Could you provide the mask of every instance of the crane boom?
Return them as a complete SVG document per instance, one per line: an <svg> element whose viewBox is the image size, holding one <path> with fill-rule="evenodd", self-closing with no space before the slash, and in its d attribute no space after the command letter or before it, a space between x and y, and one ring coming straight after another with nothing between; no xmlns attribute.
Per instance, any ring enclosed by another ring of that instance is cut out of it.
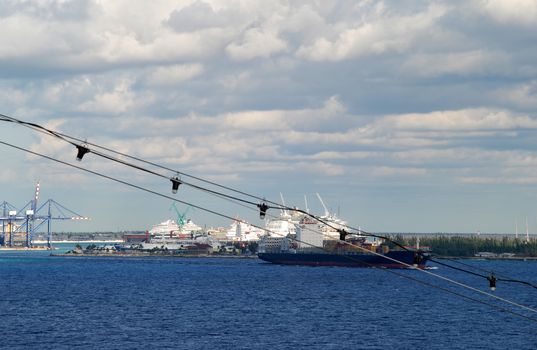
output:
<svg viewBox="0 0 537 350"><path fill-rule="evenodd" d="M316 193L317 196L323 207L325 212L325 216L329 216L330 214L327 208L320 195L318 194L320 193Z"/></svg>
<svg viewBox="0 0 537 350"><path fill-rule="evenodd" d="M282 203L283 206L286 207L285 201L282 193L280 191L280 195ZM284 209L282 209L283 215L285 216L287 215L287 211Z"/></svg>

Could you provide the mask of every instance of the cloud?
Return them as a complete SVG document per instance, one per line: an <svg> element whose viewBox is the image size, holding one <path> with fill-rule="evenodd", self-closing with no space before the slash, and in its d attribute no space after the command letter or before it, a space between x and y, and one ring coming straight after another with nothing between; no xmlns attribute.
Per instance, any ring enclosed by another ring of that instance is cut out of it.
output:
<svg viewBox="0 0 537 350"><path fill-rule="evenodd" d="M352 207L354 190L382 201L394 198L385 188L432 193L441 188L453 195L462 184L465 190L479 191L486 186L508 190L515 195L518 187L534 184L537 117L535 112L537 71L535 41L535 1L454 0L450 2L396 1L280 1L160 0L150 3L126 1L46 1L7 1L0 9L0 77L0 101L6 114L57 128L64 132L206 177L231 181L257 192L282 186L299 193L324 186L332 193L344 193ZM73 177L71 171L25 157L14 158L15 173L83 183L94 189L94 182L89 176ZM63 159L73 160L73 150L48 138L17 137L7 129L0 129L1 139L14 140ZM89 156L86 165L150 184L150 178ZM517 193L517 199L531 191ZM32 173L26 172L30 161Z"/></svg>
<svg viewBox="0 0 537 350"><path fill-rule="evenodd" d="M149 85L154 86L173 86L188 80L199 75L203 73L203 65L199 64L191 64L187 65L175 65L157 68L153 70L149 75L147 79Z"/></svg>
<svg viewBox="0 0 537 350"><path fill-rule="evenodd" d="M402 71L410 71L411 73L426 77L434 77L450 75L484 75L488 73L497 73L498 67L506 67L508 60L504 54L477 50L477 51L450 53L427 54L427 55L420 54L412 56L402 65Z"/></svg>
<svg viewBox="0 0 537 350"><path fill-rule="evenodd" d="M465 131L480 130L505 130L521 128L529 128L533 129L537 128L537 119L531 117L527 115L517 115L508 111L482 108L476 109L469 109L449 111L439 111L428 113L398 115L385 117L379 120L374 127L384 127L388 126L395 129L404 130L444 130L448 131L453 130Z"/></svg>
<svg viewBox="0 0 537 350"><path fill-rule="evenodd" d="M191 4L179 9L174 10L170 15L166 23L178 32L188 32L197 31L209 28L218 28L232 24L230 16L232 14L224 10L215 10L209 3L202 1L196 1Z"/></svg>
<svg viewBox="0 0 537 350"><path fill-rule="evenodd" d="M463 184L481 185L533 185L537 184L537 177L519 177L515 178L511 177L499 177L496 176L492 177L460 177L459 180Z"/></svg>
<svg viewBox="0 0 537 350"><path fill-rule="evenodd" d="M135 103L134 93L130 90L131 83L127 80L122 80L110 91L104 91L99 93L90 101L85 102L79 106L79 110L85 112L119 114L128 111Z"/></svg>
<svg viewBox="0 0 537 350"><path fill-rule="evenodd" d="M432 5L416 14L406 15L392 15L382 11L380 15L374 12L366 15L366 17L351 27L339 30L334 39L323 37L317 39L313 44L300 47L297 52L298 57L316 61L338 61L362 56L377 55L388 53L400 53L411 48L417 38L432 30L437 20L445 14L446 8L436 5Z"/></svg>
<svg viewBox="0 0 537 350"><path fill-rule="evenodd" d="M129 3L127 7L119 7L105 2L94 6L87 6L92 10L85 10L82 21L75 21L79 17L75 16L70 20L59 20L54 17L37 15L37 12L15 12L1 21L1 28L4 34L0 39L0 44L3 48L0 59L6 67L18 67L22 64L35 64L34 70L66 71L87 73L94 70L105 71L142 63L170 63L178 59L190 59L204 57L222 48L229 40L230 33L223 29L219 29L182 33L177 33L163 23L155 20L166 16L166 9L156 5L150 12L132 14L139 7Z"/></svg>
<svg viewBox="0 0 537 350"><path fill-rule="evenodd" d="M74 1L72 0L53 0L43 1L23 2L10 0L6 0L3 4L0 14L1 17L7 17L18 13L33 16L47 20L64 21L82 20L87 19L90 13L95 7L93 1L87 0Z"/></svg>
<svg viewBox="0 0 537 350"><path fill-rule="evenodd" d="M229 128L235 130L249 131L258 130L258 131L265 130L284 130L287 126L287 121L284 115L279 111L246 111L238 113L231 113L225 116L222 121L222 127Z"/></svg>
<svg viewBox="0 0 537 350"><path fill-rule="evenodd" d="M62 34L59 38L55 36L60 27L58 24L41 21L23 14L12 14L14 15L2 19L1 27L4 34L0 38L0 47L4 48L0 51L0 59L3 60L39 55L43 55L42 59L48 61L50 58L46 55L54 52L58 54L65 54L69 53L69 43L64 40L69 37Z"/></svg>
<svg viewBox="0 0 537 350"><path fill-rule="evenodd" d="M325 19L320 12L320 10L314 8L315 5L311 4L302 4L297 6L297 8L290 8L282 15L286 17L279 24L282 32L286 33L287 35L291 34L299 37L301 41L308 41L313 39L322 34L327 24Z"/></svg>
<svg viewBox="0 0 537 350"><path fill-rule="evenodd" d="M329 128L333 123L334 119L339 118L346 112L346 109L339 100L337 96L330 96L323 104L320 108L310 108L294 110L251 111L232 113L223 116L224 119L221 125L234 128L248 130L309 130L323 128Z"/></svg>
<svg viewBox="0 0 537 350"><path fill-rule="evenodd" d="M20 176L19 172L14 169L3 169L1 170L0 171L0 183L9 184L20 179L21 176Z"/></svg>
<svg viewBox="0 0 537 350"><path fill-rule="evenodd" d="M246 31L241 39L238 41L233 42L226 47L226 52L232 59L241 61L242 60L250 60L256 58L267 58L275 54L286 50L287 46L286 42L280 38L279 38L277 33L269 30L265 30L258 28L253 28Z"/></svg>
<svg viewBox="0 0 537 350"><path fill-rule="evenodd" d="M322 151L324 152L319 152L307 158L321 160L351 160L373 158L381 158L385 153L380 152L356 151Z"/></svg>
<svg viewBox="0 0 537 350"><path fill-rule="evenodd" d="M52 137L45 133L37 133L34 135L38 138L38 142L31 145L29 150L39 153L49 155L54 157L59 156L65 154L70 145L63 141L56 138ZM48 129L53 130L60 130L61 126L65 123L65 120L59 119L54 119L56 120L51 120L44 125L43 126ZM32 155L28 155L29 158L33 160L42 160L36 156Z"/></svg>
<svg viewBox="0 0 537 350"><path fill-rule="evenodd" d="M533 109L537 108L537 80L533 80L526 83L520 84L514 86L504 87L494 94L497 98L503 100L513 103L517 108L526 109Z"/></svg>
<svg viewBox="0 0 537 350"><path fill-rule="evenodd" d="M414 168L400 168L384 166L379 167L372 168L372 175L385 177L386 176L394 177L399 176L421 176L427 173L426 169Z"/></svg>
<svg viewBox="0 0 537 350"><path fill-rule="evenodd" d="M27 95L20 89L11 86L7 86L0 89L0 102L5 106L10 104L13 105L24 105L27 100Z"/></svg>
<svg viewBox="0 0 537 350"><path fill-rule="evenodd" d="M476 3L479 8L483 13L488 15L495 20L503 24L508 24L517 26L522 25L531 27L535 27L537 23L537 3L532 0L482 0Z"/></svg>
<svg viewBox="0 0 537 350"><path fill-rule="evenodd" d="M347 169L343 166L330 162L320 161L315 162L298 162L296 165L298 171L302 171L305 173L316 174L321 174L332 177L337 176L344 175Z"/></svg>
<svg viewBox="0 0 537 350"><path fill-rule="evenodd" d="M294 110L251 111L204 116L192 114L184 117L165 120L154 118L122 118L114 130L126 135L132 135L130 139L111 141L112 148L155 161L201 172L211 176L224 176L230 179L244 178L236 170L242 169L248 173L277 173L283 171L292 164L292 172L311 173L331 177L339 177L357 174L365 178L429 177L439 169L445 169L442 176L450 176L465 183L474 171L463 177L454 169L467 168L489 168L492 174L499 165L504 169L534 167L534 163L517 151L491 151L484 149L478 144L473 147L463 146L466 142L500 136L505 139L515 139L517 135L508 131L536 127L535 120L527 116L513 114L501 110L479 109L444 111L416 114L389 115L362 125L364 121L353 116L355 126L345 131L328 129L323 132L318 128L333 122L333 118L340 113L346 113L346 109L336 97L331 97L316 109ZM315 131L301 126L313 117L317 124ZM110 122L102 119L100 129L107 130Z"/></svg>

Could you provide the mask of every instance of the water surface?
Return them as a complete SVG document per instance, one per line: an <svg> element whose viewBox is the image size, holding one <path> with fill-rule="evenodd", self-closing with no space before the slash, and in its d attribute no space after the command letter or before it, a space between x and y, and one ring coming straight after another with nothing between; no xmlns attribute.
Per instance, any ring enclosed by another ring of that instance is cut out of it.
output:
<svg viewBox="0 0 537 350"><path fill-rule="evenodd" d="M74 348L105 349L289 349L537 349L537 323L378 269L281 266L261 262L257 259L179 258L73 258L49 257L47 252L0 252L0 330L0 347L8 349L70 349ZM537 263L520 261L470 261L471 264L534 282ZM537 308L537 289L499 283L496 295ZM533 314L460 289L415 271L403 271L403 275L419 279L431 284L536 318ZM440 268L434 272L486 290L487 280Z"/></svg>

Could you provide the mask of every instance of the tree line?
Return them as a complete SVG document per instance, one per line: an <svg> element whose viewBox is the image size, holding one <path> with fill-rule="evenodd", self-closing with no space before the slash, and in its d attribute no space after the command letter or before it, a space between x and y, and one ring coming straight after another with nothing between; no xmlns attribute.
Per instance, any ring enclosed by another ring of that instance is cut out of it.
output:
<svg viewBox="0 0 537 350"><path fill-rule="evenodd" d="M533 239L526 241L525 239L513 238L505 236L496 238L473 236L469 237L457 236L432 236L430 237L419 237L419 244L421 248L429 248L433 254L441 256L450 256L465 257L474 256L478 253L483 252L490 252L496 254L512 253L518 256L537 257L537 240ZM395 235L392 239L405 246L416 246L417 241L417 237L405 237L401 235Z"/></svg>

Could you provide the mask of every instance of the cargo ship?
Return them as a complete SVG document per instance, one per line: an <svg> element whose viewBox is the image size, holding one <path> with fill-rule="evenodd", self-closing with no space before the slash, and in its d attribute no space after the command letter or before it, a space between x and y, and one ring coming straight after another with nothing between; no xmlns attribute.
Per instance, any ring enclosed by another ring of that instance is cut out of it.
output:
<svg viewBox="0 0 537 350"><path fill-rule="evenodd" d="M372 241L359 233L342 236L343 240L327 239L319 232L316 220L302 220L297 227L296 236L289 236L284 238L265 236L260 240L258 256L261 260L276 264L289 265L324 266L391 268L414 268L425 269L429 258L428 254L418 249L406 248L391 249L384 241L376 239Z"/></svg>
<svg viewBox="0 0 537 350"><path fill-rule="evenodd" d="M378 255L363 253L344 253L322 252L302 252L298 251L290 252L270 252L258 253L258 257L262 260L272 263L286 265L324 266L359 267L394 268L409 268L414 267L422 269L426 268L427 257L415 252L402 250L400 251L391 251L386 254Z"/></svg>

